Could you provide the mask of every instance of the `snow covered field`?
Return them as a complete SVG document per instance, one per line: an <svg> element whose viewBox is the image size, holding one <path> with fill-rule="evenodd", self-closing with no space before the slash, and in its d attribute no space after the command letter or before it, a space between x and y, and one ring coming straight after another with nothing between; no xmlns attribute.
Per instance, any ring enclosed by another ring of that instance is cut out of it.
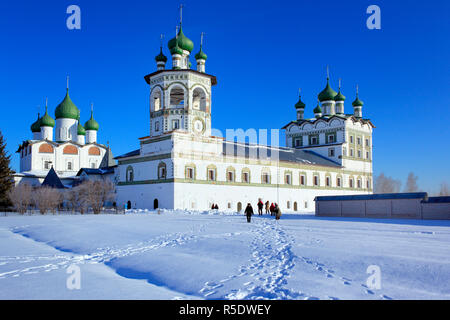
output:
<svg viewBox="0 0 450 320"><path fill-rule="evenodd" d="M450 299L450 221L380 220L340 218L317 218L312 215L284 214L278 223L269 216L254 216L251 223L247 223L244 217L230 212L215 214L161 210L161 214L136 212L123 215L66 215L0 216L0 299ZM369 289L365 282L370 275L365 272L370 265L380 266L381 274L381 289ZM72 265L80 266L81 286L79 290L69 290L66 285L69 275L66 270Z"/></svg>

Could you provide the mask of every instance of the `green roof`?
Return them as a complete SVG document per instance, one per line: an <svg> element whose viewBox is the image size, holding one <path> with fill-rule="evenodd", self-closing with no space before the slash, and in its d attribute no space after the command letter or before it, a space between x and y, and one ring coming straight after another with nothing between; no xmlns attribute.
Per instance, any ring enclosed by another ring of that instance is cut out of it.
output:
<svg viewBox="0 0 450 320"><path fill-rule="evenodd" d="M321 91L318 96L320 102L321 101L334 100L334 98L337 94L337 92L332 89L329 84L329 79L327 76L327 84L324 90Z"/></svg>
<svg viewBox="0 0 450 320"><path fill-rule="evenodd" d="M77 133L79 135L86 135L86 133L85 128L79 123L81 122L78 122Z"/></svg>
<svg viewBox="0 0 450 320"><path fill-rule="evenodd" d="M207 60L207 56L202 50L202 46L200 46L200 51L195 55L195 59L197 60L204 59L202 60Z"/></svg>
<svg viewBox="0 0 450 320"><path fill-rule="evenodd" d="M52 129L55 125L55 121L50 115L49 117L47 107L46 105L46 110L44 116L41 118L40 123L40 127L46 126L48 127L52 127Z"/></svg>
<svg viewBox="0 0 450 320"><path fill-rule="evenodd" d="M175 46L173 46L170 50L170 51L172 55L177 54L182 55L183 53L183 51L179 46L177 41L175 41Z"/></svg>
<svg viewBox="0 0 450 320"><path fill-rule="evenodd" d="M338 93L334 98L335 101L345 101L346 97L341 93L340 88Z"/></svg>
<svg viewBox="0 0 450 320"><path fill-rule="evenodd" d="M304 109L306 107L305 103L302 102L301 97L302 96L299 96L299 100L298 101L295 105L296 110L297 109L302 108Z"/></svg>
<svg viewBox="0 0 450 320"><path fill-rule="evenodd" d="M98 131L99 129L99 124L94 120L93 115L93 111L91 111L91 118L85 123L84 128L86 130L93 130Z"/></svg>
<svg viewBox="0 0 450 320"><path fill-rule="evenodd" d="M352 104L354 107L358 106L362 107L364 103L358 98L358 94L356 97L356 98L352 103Z"/></svg>
<svg viewBox="0 0 450 320"><path fill-rule="evenodd" d="M38 117L36 121L31 125L31 130L34 134L35 133L42 131L40 129L40 116L38 112Z"/></svg>
<svg viewBox="0 0 450 320"><path fill-rule="evenodd" d="M168 59L167 58L163 53L162 51L162 47L160 48L160 52L155 58L156 62L162 62L166 63Z"/></svg>
<svg viewBox="0 0 450 320"><path fill-rule="evenodd" d="M180 29L177 36L169 41L168 43L168 47L171 51L172 53L172 48L176 47L177 42L177 38L178 40L178 45L181 49L186 50L190 52L192 52L194 45L192 41L183 34L182 27L180 24Z"/></svg>
<svg viewBox="0 0 450 320"><path fill-rule="evenodd" d="M69 93L69 89L67 89L65 98L63 100L56 108L55 111L55 118L58 119L63 118L67 118L77 120L77 119L79 115L79 110L70 98Z"/></svg>
<svg viewBox="0 0 450 320"><path fill-rule="evenodd" d="M315 107L313 111L316 115L318 113L322 113L322 110L319 104L316 106L316 109Z"/></svg>

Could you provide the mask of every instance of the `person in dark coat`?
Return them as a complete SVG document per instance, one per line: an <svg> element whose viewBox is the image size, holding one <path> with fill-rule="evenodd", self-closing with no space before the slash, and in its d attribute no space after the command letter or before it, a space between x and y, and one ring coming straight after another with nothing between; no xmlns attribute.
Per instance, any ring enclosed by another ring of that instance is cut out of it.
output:
<svg viewBox="0 0 450 320"><path fill-rule="evenodd" d="M215 205L214 209L218 210L219 209L218 204L215 204Z"/></svg>
<svg viewBox="0 0 450 320"><path fill-rule="evenodd" d="M271 203L270 207L270 211L272 217L274 215L274 211L275 207L273 203Z"/></svg>
<svg viewBox="0 0 450 320"><path fill-rule="evenodd" d="M258 207L258 215L262 215L263 211L263 207L264 205L262 201L260 200L262 199L260 199L257 205Z"/></svg>
<svg viewBox="0 0 450 320"><path fill-rule="evenodd" d="M250 203L248 203L246 209L245 208L245 213L247 218L247 222L251 223L251 217L253 214L253 209Z"/></svg>
<svg viewBox="0 0 450 320"><path fill-rule="evenodd" d="M211 210L214 210L215 208L215 204L213 203L211 207Z"/></svg>

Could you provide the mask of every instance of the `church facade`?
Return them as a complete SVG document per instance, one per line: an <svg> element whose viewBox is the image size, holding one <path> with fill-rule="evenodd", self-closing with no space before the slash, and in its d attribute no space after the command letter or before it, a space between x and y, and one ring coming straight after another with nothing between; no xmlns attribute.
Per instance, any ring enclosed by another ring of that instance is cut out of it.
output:
<svg viewBox="0 0 450 320"><path fill-rule="evenodd" d="M91 117L83 126L80 119L80 111L70 98L68 86L65 97L55 110L55 119L49 115L46 102L45 113L42 117L38 114L37 120L31 125L32 139L23 141L17 151L20 157L20 172L14 175L15 183L28 183L34 186L41 185L48 173L53 168L63 183L69 186L77 179L77 173L83 168L97 169L101 167L107 167L113 164L109 148L102 144L97 143L97 136L99 125L93 116L93 111L91 107Z"/></svg>
<svg viewBox="0 0 450 320"><path fill-rule="evenodd" d="M212 88L217 82L216 77L206 73L206 56L201 43L199 52L195 55L196 69L192 69L189 60L195 44L184 35L181 23L176 36L167 43L172 57L172 68L166 69L168 59L163 53L162 44L156 60L157 70L144 78L149 86L149 135L141 138L139 149L117 157L118 165L116 169L117 199L118 204L134 208L159 208L205 210L211 208L212 204L218 204L220 209L243 210L248 202L255 205L259 198L264 202L278 203L282 211L313 211L315 196L331 195L372 194L372 131L374 127L370 120L363 118L362 111L363 103L356 94L351 113L344 113L345 96L331 88L328 76L325 89L318 95L318 102L313 118L304 118L306 106L301 99L295 104L296 120L288 123L282 128L286 133L286 147L278 147L229 141L211 134L211 118Z"/></svg>

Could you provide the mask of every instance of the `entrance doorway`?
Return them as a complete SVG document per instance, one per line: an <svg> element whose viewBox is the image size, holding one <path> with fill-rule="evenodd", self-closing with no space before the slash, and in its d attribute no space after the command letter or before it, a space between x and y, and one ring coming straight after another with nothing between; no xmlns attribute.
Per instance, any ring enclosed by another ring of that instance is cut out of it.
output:
<svg viewBox="0 0 450 320"><path fill-rule="evenodd" d="M154 199L154 203L153 206L154 204L154 209L158 209L159 205L158 207L158 199Z"/></svg>

